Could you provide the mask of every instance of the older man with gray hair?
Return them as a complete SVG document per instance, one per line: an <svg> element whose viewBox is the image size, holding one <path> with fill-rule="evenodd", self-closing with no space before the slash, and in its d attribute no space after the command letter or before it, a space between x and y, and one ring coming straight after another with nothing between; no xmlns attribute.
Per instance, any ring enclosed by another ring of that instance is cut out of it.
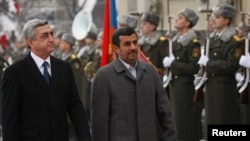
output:
<svg viewBox="0 0 250 141"><path fill-rule="evenodd" d="M15 141L28 140L33 141L37 140L42 141L68 141L69 139L68 133L67 114L68 114L75 128L79 141L86 141L90 140L90 134L88 125L85 116L83 106L80 100L76 86L71 66L67 63L56 58L50 55L54 49L55 43L54 45L53 31L47 20L35 19L29 21L24 25L23 32L25 40L30 49L30 53L23 59L8 67L3 75L2 116L3 140L6 141Z"/></svg>

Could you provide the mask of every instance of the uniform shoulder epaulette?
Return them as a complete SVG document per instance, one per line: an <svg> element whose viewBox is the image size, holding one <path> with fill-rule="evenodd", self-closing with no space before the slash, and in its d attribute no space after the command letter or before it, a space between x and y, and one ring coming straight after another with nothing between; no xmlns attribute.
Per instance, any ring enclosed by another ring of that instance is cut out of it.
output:
<svg viewBox="0 0 250 141"><path fill-rule="evenodd" d="M233 35L234 40L237 41L241 41L241 40L238 35Z"/></svg>
<svg viewBox="0 0 250 141"><path fill-rule="evenodd" d="M162 41L166 40L166 37L162 36L161 35L159 39Z"/></svg>
<svg viewBox="0 0 250 141"><path fill-rule="evenodd" d="M77 57L75 53L71 54L71 59L76 59Z"/></svg>
<svg viewBox="0 0 250 141"><path fill-rule="evenodd" d="M194 38L193 41L193 43L198 43L200 41L196 38Z"/></svg>

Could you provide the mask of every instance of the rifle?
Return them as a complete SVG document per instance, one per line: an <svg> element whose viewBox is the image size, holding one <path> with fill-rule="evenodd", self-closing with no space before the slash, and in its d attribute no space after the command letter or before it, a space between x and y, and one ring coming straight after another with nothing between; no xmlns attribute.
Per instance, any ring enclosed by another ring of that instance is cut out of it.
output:
<svg viewBox="0 0 250 141"><path fill-rule="evenodd" d="M169 43L169 52L168 56L171 57L173 56L172 45L171 29L171 19L174 18L170 16L168 17L169 27L168 39ZM163 87L167 89L170 89L168 88L167 88L169 84L172 77L172 70L171 72L169 68L168 67L166 71L167 75L166 73L167 77L167 78L163 83Z"/></svg>
<svg viewBox="0 0 250 141"><path fill-rule="evenodd" d="M243 85L240 87L239 92L240 96L239 100L240 104L248 104L249 102L248 86L249 78L250 77L249 70L248 68L243 68L244 75L245 77ZM244 31L245 43L244 54L247 56L249 56L249 40L247 36L247 31L245 23L245 17L246 13L241 12L241 17L242 17L241 19L243 23Z"/></svg>
<svg viewBox="0 0 250 141"><path fill-rule="evenodd" d="M203 89L205 85L205 83L207 79L207 72L205 71L205 67L203 67L205 66L201 67L202 77L198 84L195 87L195 92L193 100L194 102L198 102L202 101L203 97ZM209 46L210 42L209 33L209 21L210 17L209 10L209 1L207 1L207 33L206 42L204 46L204 55L209 56Z"/></svg>

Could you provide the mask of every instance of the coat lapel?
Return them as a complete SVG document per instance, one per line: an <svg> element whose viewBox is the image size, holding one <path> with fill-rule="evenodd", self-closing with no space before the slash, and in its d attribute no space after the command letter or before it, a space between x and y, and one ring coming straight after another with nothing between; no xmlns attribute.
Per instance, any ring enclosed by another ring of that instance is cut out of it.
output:
<svg viewBox="0 0 250 141"><path fill-rule="evenodd" d="M129 77L127 78L134 80L132 81L136 81L136 80L132 75L126 68L118 58L116 59L115 59L113 63L114 63L114 65L116 72L120 73L123 72L124 72L126 77Z"/></svg>
<svg viewBox="0 0 250 141"><path fill-rule="evenodd" d="M119 59L117 59L113 62L114 64L115 70L119 73L123 71L125 71L125 76L134 81L139 80L143 74L143 73L146 69L142 62L138 61L136 72L136 74L137 78L135 79L132 75L125 67Z"/></svg>
<svg viewBox="0 0 250 141"><path fill-rule="evenodd" d="M138 81L141 77L143 73L146 69L142 62L138 61L137 72L137 79Z"/></svg>
<svg viewBox="0 0 250 141"><path fill-rule="evenodd" d="M49 92L49 88L44 78L41 73L36 64L32 58L30 54L28 54L25 58L24 60L25 70L27 73L27 75L31 77L35 82L36 84L37 82L39 86L40 85L42 89L43 89L47 92Z"/></svg>

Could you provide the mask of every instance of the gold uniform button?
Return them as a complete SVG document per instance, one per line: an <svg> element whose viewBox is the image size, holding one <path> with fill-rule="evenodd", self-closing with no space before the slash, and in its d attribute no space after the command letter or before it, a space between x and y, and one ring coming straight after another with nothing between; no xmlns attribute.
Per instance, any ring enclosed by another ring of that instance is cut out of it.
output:
<svg viewBox="0 0 250 141"><path fill-rule="evenodd" d="M217 52L216 53L215 51L214 56L217 56Z"/></svg>
<svg viewBox="0 0 250 141"><path fill-rule="evenodd" d="M175 58L178 60L181 58L178 56Z"/></svg>
<svg viewBox="0 0 250 141"><path fill-rule="evenodd" d="M173 77L176 79L179 77L176 75Z"/></svg>

